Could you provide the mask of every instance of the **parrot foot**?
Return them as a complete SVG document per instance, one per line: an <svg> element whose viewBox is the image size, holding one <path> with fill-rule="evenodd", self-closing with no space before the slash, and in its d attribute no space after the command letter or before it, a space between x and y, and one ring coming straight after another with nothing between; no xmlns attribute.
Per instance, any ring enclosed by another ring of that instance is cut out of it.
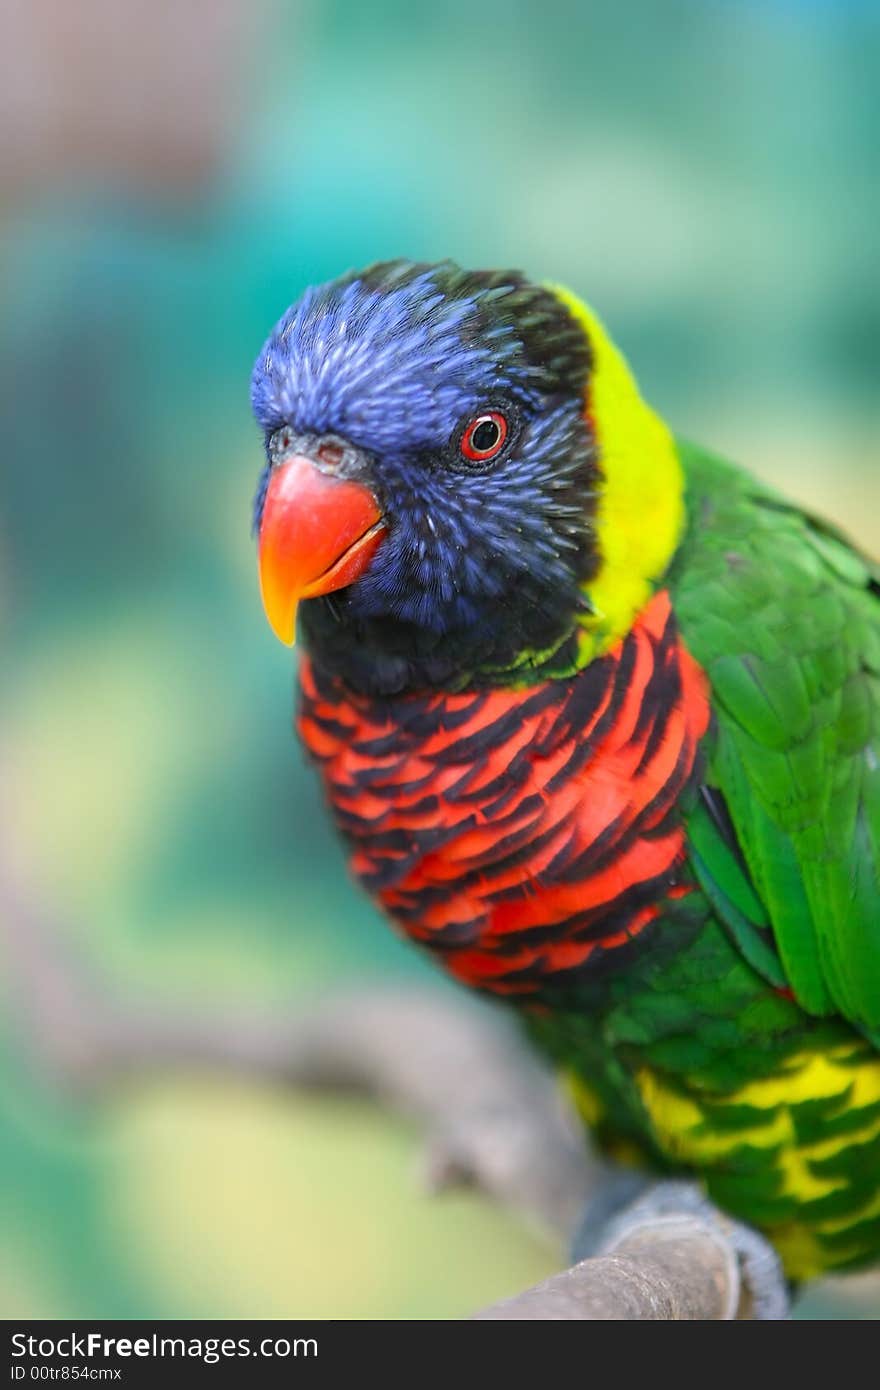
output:
<svg viewBox="0 0 880 1390"><path fill-rule="evenodd" d="M574 1262L606 1253L634 1231L655 1219L673 1216L691 1216L706 1221L722 1235L737 1256L743 1284L749 1299L749 1317L758 1320L786 1320L790 1317L791 1293L777 1253L763 1235L748 1225L733 1220L712 1203L698 1184L680 1180L655 1181L624 1170L613 1174L586 1206L573 1241L572 1254Z"/></svg>

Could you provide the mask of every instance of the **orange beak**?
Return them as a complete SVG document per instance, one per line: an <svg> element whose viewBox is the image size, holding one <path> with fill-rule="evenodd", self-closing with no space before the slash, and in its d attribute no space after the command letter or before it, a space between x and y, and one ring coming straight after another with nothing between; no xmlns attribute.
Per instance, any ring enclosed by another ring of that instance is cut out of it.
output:
<svg viewBox="0 0 880 1390"><path fill-rule="evenodd" d="M262 601L269 622L277 637L288 646L294 643L298 602L302 599L327 594L351 584L363 575L387 531L376 499L362 483L324 471L309 457L295 454L273 469L266 493L259 533L259 572Z"/></svg>

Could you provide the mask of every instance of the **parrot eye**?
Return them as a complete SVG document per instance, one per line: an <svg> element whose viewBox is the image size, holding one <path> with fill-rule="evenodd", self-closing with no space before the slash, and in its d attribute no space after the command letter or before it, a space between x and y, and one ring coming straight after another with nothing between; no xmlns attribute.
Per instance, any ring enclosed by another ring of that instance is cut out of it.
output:
<svg viewBox="0 0 880 1390"><path fill-rule="evenodd" d="M475 462L483 462L491 460L499 454L508 436L508 422L504 415L497 412L486 412L476 417L467 424L461 436L459 447L464 459Z"/></svg>

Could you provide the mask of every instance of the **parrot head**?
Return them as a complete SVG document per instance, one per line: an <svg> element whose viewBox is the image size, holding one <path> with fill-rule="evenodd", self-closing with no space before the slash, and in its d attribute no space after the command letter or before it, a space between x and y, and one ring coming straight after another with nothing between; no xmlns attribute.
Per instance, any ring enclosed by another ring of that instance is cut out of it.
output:
<svg viewBox="0 0 880 1390"><path fill-rule="evenodd" d="M590 340L563 297L513 271L465 272L448 261L433 266L394 260L310 289L283 315L259 353L252 375L252 408L264 435L266 458L253 509L262 596L269 622L281 641L292 644L297 629L324 663L358 685L389 692L416 682L439 685L476 670L509 669L568 640L589 603L588 584L599 562L594 523L599 475L592 424L585 398L591 363Z"/></svg>

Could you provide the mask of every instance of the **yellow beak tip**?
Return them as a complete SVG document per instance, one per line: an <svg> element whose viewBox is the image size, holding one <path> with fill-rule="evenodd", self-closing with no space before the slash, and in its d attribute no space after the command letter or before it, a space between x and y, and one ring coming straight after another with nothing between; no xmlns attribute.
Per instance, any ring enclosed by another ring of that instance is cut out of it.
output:
<svg viewBox="0 0 880 1390"><path fill-rule="evenodd" d="M264 596L263 603L264 611L270 627L277 639L285 646L291 648L295 645L296 631L297 603L267 603Z"/></svg>
<svg viewBox="0 0 880 1390"><path fill-rule="evenodd" d="M286 647L291 648L295 646L296 637L295 616L289 622L283 623L273 623L270 618L270 625L277 639Z"/></svg>

